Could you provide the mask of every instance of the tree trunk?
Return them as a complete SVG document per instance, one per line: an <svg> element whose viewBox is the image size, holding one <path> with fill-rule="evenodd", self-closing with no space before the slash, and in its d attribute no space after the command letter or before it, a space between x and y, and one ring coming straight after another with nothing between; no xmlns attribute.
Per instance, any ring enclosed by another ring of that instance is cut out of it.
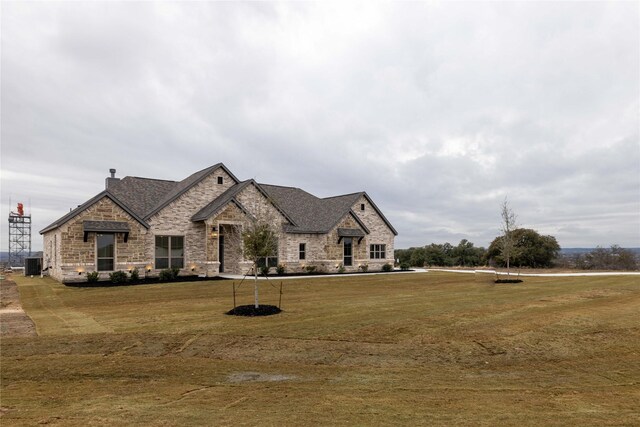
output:
<svg viewBox="0 0 640 427"><path fill-rule="evenodd" d="M258 275L257 271L258 267L256 262L255 264L254 271L254 290L255 304L255 308L257 309L259 308L258 289Z"/></svg>

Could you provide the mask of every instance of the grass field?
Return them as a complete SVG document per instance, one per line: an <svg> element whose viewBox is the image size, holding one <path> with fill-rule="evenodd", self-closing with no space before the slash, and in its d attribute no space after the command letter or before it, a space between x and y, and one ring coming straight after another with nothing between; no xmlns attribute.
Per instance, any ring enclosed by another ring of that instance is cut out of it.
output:
<svg viewBox="0 0 640 427"><path fill-rule="evenodd" d="M232 305L230 280L103 288L70 288L48 279L17 277L23 307L35 322L39 337L3 338L1 345L1 425L8 425L264 425L640 425L640 285L637 277L527 278L519 285L495 285L488 276L431 272L419 274L400 274L291 280L285 281L281 314L264 318L242 318L223 315ZM261 284L262 302L277 305L279 282ZM252 284L241 286L239 304L251 303Z"/></svg>

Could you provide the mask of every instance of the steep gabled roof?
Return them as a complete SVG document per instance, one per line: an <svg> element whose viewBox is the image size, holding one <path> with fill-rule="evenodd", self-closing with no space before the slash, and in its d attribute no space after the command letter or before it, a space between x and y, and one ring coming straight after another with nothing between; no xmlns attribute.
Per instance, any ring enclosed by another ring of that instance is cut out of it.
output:
<svg viewBox="0 0 640 427"><path fill-rule="evenodd" d="M149 227L146 220L196 185L213 172L219 168L223 169L236 183L240 182L221 162L193 174L180 182L136 177L126 177L121 180L110 185L108 190L103 191L45 228L40 233L49 231L62 225L104 197L108 197L148 229Z"/></svg>
<svg viewBox="0 0 640 427"><path fill-rule="evenodd" d="M357 193L324 199L319 198L299 188L259 184L269 196L286 212L293 218L295 224L285 227L285 231L292 233L310 233L314 234L327 233L337 225L347 214L352 213L351 208L361 193ZM354 213L354 218L364 230L369 231Z"/></svg>
<svg viewBox="0 0 640 427"><path fill-rule="evenodd" d="M328 233L347 215L351 215L367 235L370 231L351 208L363 195L380 217L394 234L398 233L366 193L361 192L325 198L321 199L299 188L263 184L259 184L252 179L240 182L221 162L210 167L197 172L179 182L135 177L126 177L64 216L44 229L39 233L44 233L62 225L104 197L110 199L148 229L147 220L195 186L220 167L234 180L234 184L218 197L192 216L191 221L204 221L216 213L230 202L235 203L243 212L248 213L235 197L251 184L290 222L285 225L285 231L292 233L308 233L315 234Z"/></svg>
<svg viewBox="0 0 640 427"><path fill-rule="evenodd" d="M191 221L204 221L214 215L232 201L238 205L242 210L246 210L235 199L236 195L250 184L250 181L244 181L233 186L228 189L218 197L199 211L197 212L191 217Z"/></svg>
<svg viewBox="0 0 640 427"><path fill-rule="evenodd" d="M240 181L221 163L219 163L210 167L197 172L191 175L185 179L179 182L170 190L165 194L162 198L150 211L145 214L145 219L148 219L181 196L208 176L213 172L219 168L223 169L234 181L236 184Z"/></svg>
<svg viewBox="0 0 640 427"><path fill-rule="evenodd" d="M398 233L385 216L380 210L370 197L368 195L366 192L359 193L359 194L365 197L368 202L374 209L381 218L393 233L394 235L398 235Z"/></svg>
<svg viewBox="0 0 640 427"><path fill-rule="evenodd" d="M192 216L191 221L203 221L214 215L216 213L230 202L234 203L242 210L246 213L248 213L244 207L237 201L236 196L243 190L251 184L289 221L291 225L295 225L295 222L290 215L277 204L259 184L252 179L250 179L239 183L231 187L217 198Z"/></svg>
<svg viewBox="0 0 640 427"><path fill-rule="evenodd" d="M150 227L143 219L129 208L116 197L109 190L105 190L95 196L86 202L43 229L39 234L43 234L61 226L81 213L105 197L107 197L147 229Z"/></svg>
<svg viewBox="0 0 640 427"><path fill-rule="evenodd" d="M115 184L110 185L108 191L114 195L138 215L142 218L146 217L147 213L153 210L157 205L169 192L173 190L178 183L174 181L161 180L127 176Z"/></svg>

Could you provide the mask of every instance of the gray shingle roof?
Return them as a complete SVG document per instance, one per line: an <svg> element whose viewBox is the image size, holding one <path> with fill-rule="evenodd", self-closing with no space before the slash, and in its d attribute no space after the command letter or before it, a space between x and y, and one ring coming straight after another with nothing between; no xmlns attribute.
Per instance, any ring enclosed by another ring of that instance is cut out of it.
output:
<svg viewBox="0 0 640 427"><path fill-rule="evenodd" d="M237 179L221 162L195 173L180 182L133 177L126 177L119 181L110 185L109 189L100 193L40 231L41 235L62 225L104 197L108 197L147 228L149 227L145 220L179 197L215 170L221 168L237 183Z"/></svg>
<svg viewBox="0 0 640 427"><path fill-rule="evenodd" d="M233 185L217 198L193 215L191 219L193 221L203 221L214 215L220 210L225 207L228 203L232 201L238 205L242 210L246 210L235 199L236 195L250 184L250 180Z"/></svg>
<svg viewBox="0 0 640 427"><path fill-rule="evenodd" d="M363 230L357 229L338 228L338 236L341 237L362 237L366 234L362 231Z"/></svg>
<svg viewBox="0 0 640 427"><path fill-rule="evenodd" d="M83 223L83 230L86 232L126 232L131 231L128 222L116 221L102 221L84 220Z"/></svg>
<svg viewBox="0 0 640 427"><path fill-rule="evenodd" d="M365 192L355 193L321 199L299 188L260 184L252 180L241 182L221 163L194 173L180 182L134 177L126 177L119 181L44 229L40 233L47 232L60 226L102 198L107 196L147 228L150 226L144 221L175 200L218 168L222 168L236 183L191 217L191 221L203 221L212 216L230 202L235 203L241 210L247 210L234 198L249 185L254 185L283 214L290 224L285 225L285 231L292 233L326 233L332 230L347 214L351 214L365 232L370 233L351 208L361 196L365 197L396 236L396 231Z"/></svg>
<svg viewBox="0 0 640 427"><path fill-rule="evenodd" d="M321 199L299 188L260 184L269 197L294 219L295 225L285 227L285 231L292 233L327 233L346 215L351 211L351 207L363 193L358 193ZM368 232L362 223L361 226Z"/></svg>
<svg viewBox="0 0 640 427"><path fill-rule="evenodd" d="M71 211L40 231L40 235L48 231L58 228L103 198L106 197L112 200L117 205L130 215L146 228L148 229L149 225L144 220L109 191L105 190L95 196L86 202Z"/></svg>
<svg viewBox="0 0 640 427"><path fill-rule="evenodd" d="M183 194L196 185L216 169L221 168L233 179L236 184L240 181L221 163L219 163L210 167L197 172L191 175L185 179L179 182L163 196L153 208L145 214L145 218L148 219L153 215L181 196Z"/></svg>
<svg viewBox="0 0 640 427"><path fill-rule="evenodd" d="M174 181L160 180L127 176L115 184L111 185L108 191L113 194L141 217L146 217L147 213L153 210L164 197L177 186L177 182Z"/></svg>

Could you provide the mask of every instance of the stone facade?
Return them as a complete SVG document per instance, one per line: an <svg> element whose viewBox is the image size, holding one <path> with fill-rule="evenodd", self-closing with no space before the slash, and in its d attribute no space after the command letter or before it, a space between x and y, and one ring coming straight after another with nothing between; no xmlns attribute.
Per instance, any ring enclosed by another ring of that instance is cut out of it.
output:
<svg viewBox="0 0 640 427"><path fill-rule="evenodd" d="M327 232L306 233L284 232L292 224L265 194L263 188L253 182L239 184L237 189L225 194L234 196L220 206L219 210L192 222L191 218L237 183L225 168L213 168L212 172L158 211L145 219L149 229L107 196L101 198L61 225L43 232L44 246L44 266L52 277L64 282L86 281L86 273L97 270L96 249L96 232L89 232L85 243L83 224L84 220L125 222L130 226L126 243L123 232L115 233L114 270L130 271L137 267L141 275L156 276L161 270L155 266L156 236L182 236L184 240L184 266L180 274L211 276L220 274L222 266L224 273L243 274L250 272L253 263L244 259L242 252L242 233L254 218L271 223L278 236L278 263L284 266L287 272L302 272L311 267L320 272L356 271L366 266L369 271L381 270L385 263L393 264L394 238L396 233L374 207L364 192L347 213ZM344 266L344 238L340 238L338 229L360 230L364 236L352 238L352 266ZM385 259L370 259L370 248L372 244L385 246ZM305 259L300 259L300 244L305 244ZM221 241L224 242L224 260L220 256ZM109 272L101 272L101 279L107 279Z"/></svg>
<svg viewBox="0 0 640 427"><path fill-rule="evenodd" d="M150 275L155 275L160 272L155 265L155 236L184 236L184 273L192 273L202 274L213 273L211 265L207 263L208 259L207 255L209 243L211 236L204 222L192 222L191 217L201 209L236 183L223 169L218 169L154 215L148 221L152 231L146 238L147 258L152 261ZM223 184L218 184L218 177L222 177Z"/></svg>
<svg viewBox="0 0 640 427"><path fill-rule="evenodd" d="M370 270L381 270L383 265L387 263L394 265L394 241L395 235L389 227L376 211L369 201L365 196L361 196L352 208L352 209L358 217L366 226L369 230L370 234L366 236L363 242L366 253L363 258L368 264ZM370 259L369 254L369 249L371 244L384 244L386 249L386 259ZM362 210L362 205L364 205L364 210Z"/></svg>
<svg viewBox="0 0 640 427"><path fill-rule="evenodd" d="M86 272L97 271L96 258L96 233L89 232L85 243L84 238L83 221L87 220L102 221L115 221L128 222L130 230L128 236L127 242L124 242L124 234L118 232L115 236L115 270L127 270L137 267L142 271L147 261L148 257L145 247L147 229L106 196L73 218L61 227L44 234L44 268L49 267L51 276L63 282L79 282L86 281ZM102 273L102 278L107 278L109 273Z"/></svg>

